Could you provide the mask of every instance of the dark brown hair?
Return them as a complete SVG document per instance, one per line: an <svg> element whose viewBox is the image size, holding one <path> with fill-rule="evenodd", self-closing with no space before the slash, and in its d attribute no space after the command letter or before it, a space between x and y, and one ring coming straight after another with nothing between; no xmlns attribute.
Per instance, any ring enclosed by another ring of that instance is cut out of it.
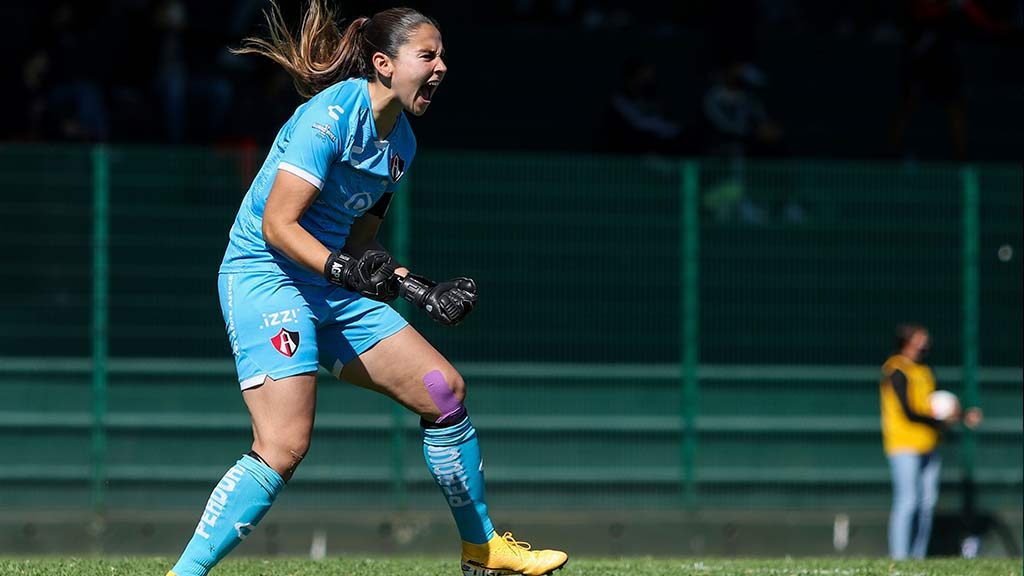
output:
<svg viewBox="0 0 1024 576"><path fill-rule="evenodd" d="M392 58L396 57L401 46L406 43L420 25L429 24L440 29L436 21L411 8L393 8L379 12L371 17L359 17L352 20L342 32L327 0L311 0L304 14L298 38L288 29L277 3L272 0L270 12L263 12L269 28L269 38L245 37L240 48L231 50L236 54L260 54L278 63L292 76L296 89L303 97L310 98L328 86L345 79L358 77L376 81L377 75L371 59L374 52L381 52Z"/></svg>
<svg viewBox="0 0 1024 576"><path fill-rule="evenodd" d="M897 325L895 332L895 350L897 353L902 351L903 349L910 340L917 332L925 331L928 329L922 325L915 323L905 323Z"/></svg>

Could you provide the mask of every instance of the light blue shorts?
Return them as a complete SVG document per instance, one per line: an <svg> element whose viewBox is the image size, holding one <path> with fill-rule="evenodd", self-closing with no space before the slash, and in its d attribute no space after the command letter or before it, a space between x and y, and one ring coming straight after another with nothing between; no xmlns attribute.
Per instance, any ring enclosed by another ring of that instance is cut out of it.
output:
<svg viewBox="0 0 1024 576"><path fill-rule="evenodd" d="M338 377L344 365L381 341L407 326L407 322L387 304L375 301L332 285L320 286L297 282L285 274L267 271L219 273L218 284L221 307L236 365L240 385L243 390L262 384L267 376L276 379L316 371L319 363Z"/></svg>

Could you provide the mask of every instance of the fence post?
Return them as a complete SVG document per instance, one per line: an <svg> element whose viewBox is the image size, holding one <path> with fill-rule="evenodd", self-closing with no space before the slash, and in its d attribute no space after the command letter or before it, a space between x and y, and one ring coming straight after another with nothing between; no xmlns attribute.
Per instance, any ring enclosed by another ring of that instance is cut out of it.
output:
<svg viewBox="0 0 1024 576"><path fill-rule="evenodd" d="M962 306L963 354L962 363L963 407L977 406L979 399L979 388L977 374L978 363L979 303L979 214L980 189L976 169L971 166L966 166L961 169L963 199L962 230L962 279L963 299ZM963 442L962 463L965 483L969 486L973 485L975 466L976 436L972 430L965 428L962 435Z"/></svg>
<svg viewBox="0 0 1024 576"><path fill-rule="evenodd" d="M108 369L108 310L109 188L109 158L106 146L98 145L91 150L93 206L92 239L92 293L91 331L92 380L91 473L91 503L97 537L101 533L106 504L106 470L107 436L106 425Z"/></svg>
<svg viewBox="0 0 1024 576"><path fill-rule="evenodd" d="M393 215L391 219L392 233L392 242L391 251L396 261L402 264L408 264L411 232L411 217L410 210L412 187L409 174L405 174L400 181L394 196L391 208ZM407 504L407 488L404 476L405 441L403 420L407 417L405 409L397 402L392 405L391 419L392 485L396 507L405 508ZM397 311L408 320L410 308L409 303L402 299L398 299L395 304Z"/></svg>
<svg viewBox="0 0 1024 576"><path fill-rule="evenodd" d="M698 377L699 351L699 241L700 237L699 200L699 164L693 159L682 162L681 166L680 273L681 298L680 307L680 380L682 385L680 414L682 422L681 463L684 503L686 507L694 507L696 503L696 491L695 464L698 442L696 421L699 386Z"/></svg>

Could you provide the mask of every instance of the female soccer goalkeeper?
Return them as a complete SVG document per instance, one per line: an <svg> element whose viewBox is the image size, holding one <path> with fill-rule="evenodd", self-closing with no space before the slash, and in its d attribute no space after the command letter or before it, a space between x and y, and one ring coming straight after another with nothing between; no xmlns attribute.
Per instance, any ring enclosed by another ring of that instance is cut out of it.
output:
<svg viewBox="0 0 1024 576"><path fill-rule="evenodd" d="M375 239L397 183L409 168L417 146L405 113L424 115L447 71L438 23L412 9L396 8L352 20L342 33L324 0L311 0L297 38L289 32L276 5L268 16L270 39L249 38L238 52L266 55L289 71L305 101L281 128L262 167L241 204L218 277L222 309L244 399L251 416L254 438L251 451L241 457L216 485L188 545L169 575L203 576L259 523L307 453L314 419L317 362L342 380L386 394L422 417L425 460L453 514L462 542L462 569L465 575L504 574L542 575L560 568L568 561L564 551L532 550L509 533L497 534L487 513L479 446L464 404L465 384L453 366L385 302L400 298L410 301L443 325L456 325L472 310L477 298L475 282L465 277L437 283L413 274L394 261Z"/></svg>

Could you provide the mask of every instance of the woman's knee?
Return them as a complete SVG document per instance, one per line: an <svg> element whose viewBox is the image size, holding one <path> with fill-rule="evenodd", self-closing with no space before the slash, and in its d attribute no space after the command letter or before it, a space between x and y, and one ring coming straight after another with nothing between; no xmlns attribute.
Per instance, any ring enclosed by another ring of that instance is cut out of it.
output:
<svg viewBox="0 0 1024 576"><path fill-rule="evenodd" d="M260 438L254 442L253 451L269 466L279 473L285 480L289 479L308 452L310 447L310 433L296 433L288 434L278 434Z"/></svg>
<svg viewBox="0 0 1024 576"><path fill-rule="evenodd" d="M453 395L459 403L463 403L465 401L466 393L466 385L461 375L457 371L453 371L449 383L450 389Z"/></svg>
<svg viewBox="0 0 1024 576"><path fill-rule="evenodd" d="M430 410L425 414L421 414L424 418L434 420L437 424L454 423L461 420L465 415L466 411L463 403L466 396L466 385L461 375L453 368L444 371L437 369L429 371L422 379L435 410Z"/></svg>

